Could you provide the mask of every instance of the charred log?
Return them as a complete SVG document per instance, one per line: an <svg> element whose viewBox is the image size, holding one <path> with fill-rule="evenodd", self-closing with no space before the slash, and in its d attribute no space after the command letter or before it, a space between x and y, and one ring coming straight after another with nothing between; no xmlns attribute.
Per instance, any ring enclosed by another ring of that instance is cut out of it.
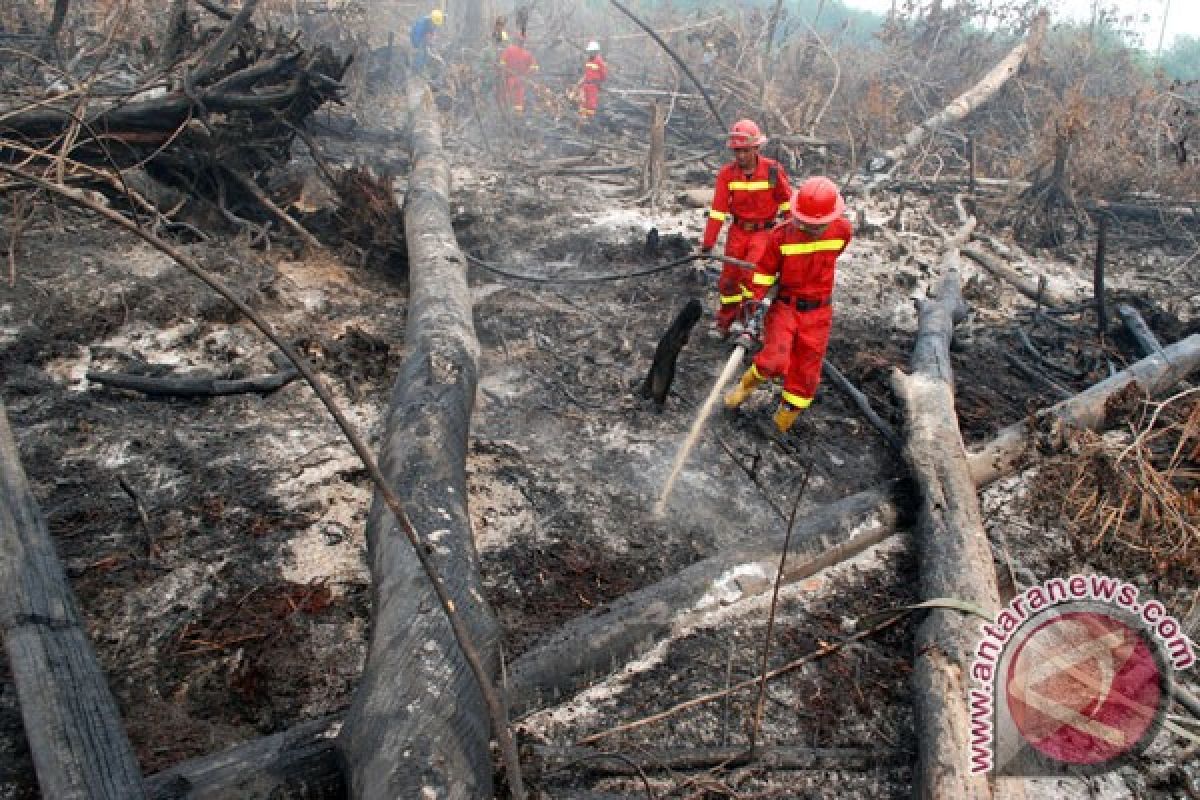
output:
<svg viewBox="0 0 1200 800"><path fill-rule="evenodd" d="M1163 353L1161 344L1140 313L1134 307L1127 304L1118 304L1116 311L1126 329L1133 338L1143 356L1152 356Z"/></svg>
<svg viewBox="0 0 1200 800"><path fill-rule="evenodd" d="M212 397L254 393L265 394L275 391L299 378L299 372L293 368L288 368L276 373L256 378L240 379L190 378L181 376L171 377L155 377L118 373L87 372L87 380L114 388L139 392L150 396L199 397Z"/></svg>
<svg viewBox="0 0 1200 800"><path fill-rule="evenodd" d="M1164 391L1200 368L1200 335L1194 335L1169 346L1066 401L1039 412L1031 418L1003 429L984 448L969 453L970 471L975 484L980 488L1016 470L1028 459L1039 432L1048 430L1054 439L1061 438L1063 428L1098 429L1105 425L1107 404L1110 398L1134 385L1138 392L1153 396Z"/></svg>
<svg viewBox="0 0 1200 800"><path fill-rule="evenodd" d="M922 497L915 538L920 569L920 599L956 598L993 615L999 608L999 595L991 554L954 407L953 375L948 354L956 322L965 316L954 250L943 262L948 267L935 297L919 302L919 327L912 357L912 375L894 370L892 383L905 408L907 427L906 459ZM966 682L977 625L955 610L934 609L917 630L912 680L918 756L914 792L918 798L993 798L989 777L968 772L970 733Z"/></svg>
<svg viewBox="0 0 1200 800"><path fill-rule="evenodd" d="M407 334L409 354L393 388L380 460L389 484L408 499L407 511L416 530L428 532L428 558L436 567L489 675L499 667L498 626L483 597L475 547L466 507L465 465L468 428L478 380L478 352L464 259L455 240L448 203L451 170L441 150L441 134L432 99L421 80L409 82L409 106L414 110L412 144L414 165L405 206L405 223L409 253L411 295ZM365 669L339 740L352 796L363 798L421 797L423 790L450 797L492 797L492 765L489 747L489 712L484 693L425 574L400 535L394 518L377 496L367 526L372 583L372 632Z"/></svg>
<svg viewBox="0 0 1200 800"><path fill-rule="evenodd" d="M343 800L348 795L334 745L341 718L326 718L301 724L284 732L259 739L213 755L181 763L147 779L146 786L148 800L225 800L229 798L302 797L308 800Z"/></svg>
<svg viewBox="0 0 1200 800"><path fill-rule="evenodd" d="M47 530L44 517L29 489L3 405L0 403L0 555L0 625L42 796L66 800L138 798L145 797L137 759L122 726L118 709L87 635L86 627Z"/></svg>
<svg viewBox="0 0 1200 800"><path fill-rule="evenodd" d="M698 301L693 299L678 313L668 330L659 341L651 368L643 384L641 392L644 398L653 399L659 409L664 406L674 378L677 359L680 352L689 339L690 332L703 313L703 307Z"/></svg>
<svg viewBox="0 0 1200 800"><path fill-rule="evenodd" d="M1004 260L981 247L970 245L962 248L962 253L983 266L994 276L1007 282L1028 298L1049 306L1061 306L1069 304L1074 298L1070 297L1040 280L1036 282L1021 275Z"/></svg>

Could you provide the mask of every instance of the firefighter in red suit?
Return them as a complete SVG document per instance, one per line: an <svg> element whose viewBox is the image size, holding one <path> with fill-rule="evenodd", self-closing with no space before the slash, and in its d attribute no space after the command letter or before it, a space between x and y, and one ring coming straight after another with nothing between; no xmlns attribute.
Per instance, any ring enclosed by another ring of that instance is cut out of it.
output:
<svg viewBox="0 0 1200 800"><path fill-rule="evenodd" d="M500 55L503 78L503 92L504 98L513 111L519 114L524 113L525 103L526 81L531 74L539 69L533 54L524 47L525 39L524 35L519 35L516 42L511 43Z"/></svg>
<svg viewBox="0 0 1200 800"><path fill-rule="evenodd" d="M608 77L607 65L600 53L600 44L596 41L591 41L587 44L586 51L588 57L584 65L583 75L579 83L579 113L581 122L587 123L594 117L597 111L601 85Z"/></svg>
<svg viewBox="0 0 1200 800"><path fill-rule="evenodd" d="M777 215L788 210L791 190L785 170L779 163L760 154L758 149L768 141L753 121L745 119L737 122L730 132L727 144L734 154L734 160L719 171L708 220L701 242L701 253L710 253L726 220L731 222L725 246L726 255L756 264L762 258ZM728 335L731 324L737 319L743 300L750 298L749 270L726 262L717 284L720 304L713 327L720 336Z"/></svg>
<svg viewBox="0 0 1200 800"><path fill-rule="evenodd" d="M761 383L783 377L781 403L773 418L779 432L787 433L802 410L811 404L817 389L832 322L831 298L835 280L836 261L852 239L852 226L843 215L846 206L835 184L826 177L813 177L801 184L791 199L790 221L771 231L770 240L750 281L754 301L760 304L770 288L778 283L777 293L766 314L763 327L763 346L737 387L725 395L725 405L733 410L740 406Z"/></svg>

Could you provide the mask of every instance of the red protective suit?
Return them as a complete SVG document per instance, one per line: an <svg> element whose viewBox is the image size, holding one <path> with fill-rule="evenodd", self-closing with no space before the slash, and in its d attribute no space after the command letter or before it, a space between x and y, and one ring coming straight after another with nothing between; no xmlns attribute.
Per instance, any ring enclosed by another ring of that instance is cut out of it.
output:
<svg viewBox="0 0 1200 800"><path fill-rule="evenodd" d="M502 100L517 113L524 113L526 82L529 75L539 69L534 56L520 44L512 43L502 52L500 58L503 76L502 87Z"/></svg>
<svg viewBox="0 0 1200 800"><path fill-rule="evenodd" d="M585 63L583 75L580 82L580 105L579 110L580 116L586 119L593 117L598 109L598 102L601 84L608 78L607 66L601 55L598 53Z"/></svg>
<svg viewBox="0 0 1200 800"><path fill-rule="evenodd" d="M757 264L762 258L777 214L789 210L791 190L785 170L778 162L759 154L754 172L747 176L735 162L728 163L719 171L708 221L702 239L702 247L710 248L714 246L724 222L729 219L731 223L724 251L726 255ZM718 282L720 306L716 319L717 327L726 331L736 318L743 300L749 297L749 270L726 262Z"/></svg>
<svg viewBox="0 0 1200 800"><path fill-rule="evenodd" d="M834 288L836 261L852 239L852 227L846 218L837 218L818 236L811 236L792 224L782 224L770 233L767 248L752 277L751 288L754 299L761 301L773 284L780 283L776 298L768 310L764 324L764 346L754 360L754 367L759 377L767 379L783 376L782 400L794 408L804 408L811 404L820 380L821 367L831 328L832 316L831 296Z"/></svg>

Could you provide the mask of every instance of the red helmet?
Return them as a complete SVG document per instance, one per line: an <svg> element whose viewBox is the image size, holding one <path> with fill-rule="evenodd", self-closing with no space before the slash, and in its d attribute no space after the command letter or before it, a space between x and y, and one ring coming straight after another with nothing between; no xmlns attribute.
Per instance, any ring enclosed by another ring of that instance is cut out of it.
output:
<svg viewBox="0 0 1200 800"><path fill-rule="evenodd" d="M748 119L742 119L735 123L730 132L727 144L730 149L741 149L761 146L769 140L762 134L756 123Z"/></svg>
<svg viewBox="0 0 1200 800"><path fill-rule="evenodd" d="M829 178L818 176L805 180L793 193L790 205L790 211L792 218L800 222L815 225L826 225L841 216L845 208L845 203L836 186Z"/></svg>

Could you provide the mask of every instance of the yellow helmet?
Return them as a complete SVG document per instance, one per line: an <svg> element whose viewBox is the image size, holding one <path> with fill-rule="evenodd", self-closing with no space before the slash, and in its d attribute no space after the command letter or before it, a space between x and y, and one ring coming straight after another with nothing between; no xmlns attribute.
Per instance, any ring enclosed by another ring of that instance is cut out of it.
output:
<svg viewBox="0 0 1200 800"><path fill-rule="evenodd" d="M431 13L431 22L436 26L441 26L445 20L445 15L443 11L439 9L434 9Z"/></svg>

